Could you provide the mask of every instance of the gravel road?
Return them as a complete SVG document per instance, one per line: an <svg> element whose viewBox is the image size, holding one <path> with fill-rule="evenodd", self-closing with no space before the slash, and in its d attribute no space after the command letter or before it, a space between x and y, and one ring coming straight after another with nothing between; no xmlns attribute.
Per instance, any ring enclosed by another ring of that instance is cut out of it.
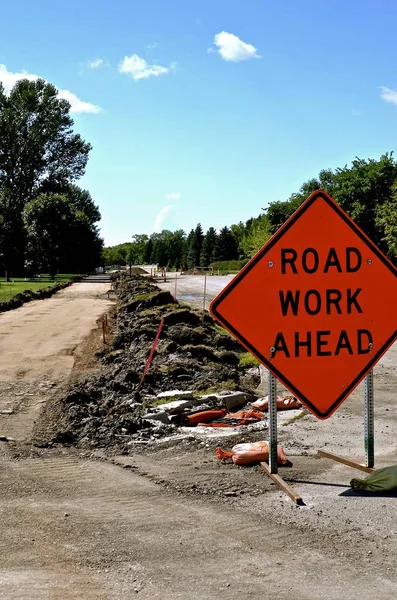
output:
<svg viewBox="0 0 397 600"><path fill-rule="evenodd" d="M205 306L207 310L210 302L231 280L233 276L207 276L205 279L203 275L181 275L173 273L167 273L167 281L157 283L163 289L167 289L175 298L175 277L176 279L176 297L179 301L188 303L196 308L202 309L204 304L204 282L206 282L206 301Z"/></svg>
<svg viewBox="0 0 397 600"><path fill-rule="evenodd" d="M362 458L362 389L358 390L329 421L321 423L310 416L280 427L280 438L295 466L283 474L303 496L307 506L296 508L257 468L245 469L217 462L212 446L177 447L114 458L113 464L98 455L81 454L70 448L42 449L30 445L31 428L40 403L45 403L71 371L76 350L84 354L84 339L91 331L100 336L95 320L109 307L109 300L100 296L108 289L80 283L51 299L33 303L0 316L0 334L2 358L0 406L2 433L18 438L19 443L0 443L1 494L0 499L0 600L128 600L132 597L169 600L245 600L258 598L308 600L395 599L397 591L395 516L397 507L397 495L381 497L350 496L348 492L348 481L359 472L314 456L319 447ZM379 465L395 462L396 411L394 397L397 381L397 356L393 347L376 371L376 448ZM199 293L187 283L186 295ZM215 277L211 295L217 285ZM220 489L230 490L226 496Z"/></svg>

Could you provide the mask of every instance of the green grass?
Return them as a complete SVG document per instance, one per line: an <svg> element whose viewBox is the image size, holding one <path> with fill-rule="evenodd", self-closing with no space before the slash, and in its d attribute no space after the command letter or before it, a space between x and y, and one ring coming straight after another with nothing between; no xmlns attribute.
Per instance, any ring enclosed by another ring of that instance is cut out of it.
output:
<svg viewBox="0 0 397 600"><path fill-rule="evenodd" d="M193 395L196 396L201 396L219 393L219 392L224 391L234 391L238 388L236 382L230 381L225 381L214 385L204 390L200 390L199 392L194 392Z"/></svg>
<svg viewBox="0 0 397 600"><path fill-rule="evenodd" d="M260 363L259 362L251 353L247 352L244 352L239 355L239 363L242 368L247 368L258 367Z"/></svg>
<svg viewBox="0 0 397 600"><path fill-rule="evenodd" d="M58 274L54 280L50 280L49 274L42 274L40 279L33 281L26 278L11 278L11 281L7 282L5 278L0 278L0 302L4 302L8 301L13 297L18 294L28 290L33 291L37 291L44 288L50 287L58 283L65 281L69 281L76 275L70 274Z"/></svg>
<svg viewBox="0 0 397 600"><path fill-rule="evenodd" d="M18 294L27 290L36 291L43 288L52 286L55 282L51 283L51 282L37 282L14 281L10 282L0 281L0 302L4 302L10 300L14 296Z"/></svg>

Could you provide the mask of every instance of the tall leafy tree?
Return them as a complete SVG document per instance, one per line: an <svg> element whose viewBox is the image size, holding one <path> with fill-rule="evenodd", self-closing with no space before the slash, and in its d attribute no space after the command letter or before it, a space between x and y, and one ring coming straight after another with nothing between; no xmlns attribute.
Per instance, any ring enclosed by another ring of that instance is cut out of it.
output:
<svg viewBox="0 0 397 600"><path fill-rule="evenodd" d="M67 196L59 194L43 194L27 203L23 211L23 219L25 224L27 236L27 256L29 264L32 270L48 270L53 277L58 270L66 267L68 271L81 272L92 270L100 264L100 256L102 245L102 241L97 234L96 230L91 227L89 220L82 211L78 211L73 203Z"/></svg>
<svg viewBox="0 0 397 600"><path fill-rule="evenodd" d="M153 256L153 240L150 238L148 241L145 251L144 258L144 264L150 264L154 263Z"/></svg>
<svg viewBox="0 0 397 600"><path fill-rule="evenodd" d="M2 242L3 266L9 269L21 269L24 261L25 249L24 227L22 217L24 206L43 191L56 191L60 188L71 184L84 174L89 152L91 148L79 135L72 132L73 122L70 116L70 105L66 100L60 99L54 86L40 79L35 81L21 80L17 82L8 97L0 83L0 189L8 200L0 206L2 220L7 218L12 230L12 243L6 235Z"/></svg>

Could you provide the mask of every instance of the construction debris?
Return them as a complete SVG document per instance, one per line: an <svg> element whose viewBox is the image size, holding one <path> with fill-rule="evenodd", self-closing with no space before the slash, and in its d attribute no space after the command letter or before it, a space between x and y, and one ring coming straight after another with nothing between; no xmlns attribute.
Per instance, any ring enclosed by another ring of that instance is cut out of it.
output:
<svg viewBox="0 0 397 600"><path fill-rule="evenodd" d="M119 304L118 312L110 326L114 331L114 344L103 349L98 356L104 365L101 371L71 389L64 400L65 419L54 438L54 442L74 443L84 447L105 447L125 445L134 440L151 441L178 433L183 421L200 412L219 410L213 417L226 417L230 422L222 424L237 427L254 420L234 416L233 410L240 409L256 399L247 380L257 386L260 380L258 367L247 376L248 369L239 365L239 356L244 349L215 323L212 318L176 302L168 291L161 290L148 278L122 276L115 279L114 286ZM139 391L138 386L161 320L164 324L152 362ZM195 428L199 423L208 424L201 418L193 417L191 425Z"/></svg>

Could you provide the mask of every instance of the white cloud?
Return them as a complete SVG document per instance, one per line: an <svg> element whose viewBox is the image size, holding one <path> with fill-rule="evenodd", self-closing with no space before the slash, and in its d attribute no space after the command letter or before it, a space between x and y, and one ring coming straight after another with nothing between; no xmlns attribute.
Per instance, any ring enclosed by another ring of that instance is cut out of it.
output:
<svg viewBox="0 0 397 600"><path fill-rule="evenodd" d="M93 68L91 69L96 69L104 65L104 60L100 58L98 58L87 62L88 67Z"/></svg>
<svg viewBox="0 0 397 600"><path fill-rule="evenodd" d="M58 96L63 99L67 100L71 106L70 113L90 113L97 114L101 112L101 108L99 106L80 100L76 95L71 92L67 90L58 90Z"/></svg>
<svg viewBox="0 0 397 600"><path fill-rule="evenodd" d="M217 51L225 61L230 61L235 62L247 60L255 58L260 58L256 48L252 45L244 42L236 35L223 31L215 35L214 40L214 44L218 49ZM214 51L211 47L208 52Z"/></svg>
<svg viewBox="0 0 397 600"><path fill-rule="evenodd" d="M97 113L101 112L101 108L98 106L81 100L74 94L68 90L58 90L58 96L63 99L67 100L71 105L70 113ZM6 93L9 93L15 84L22 79L27 79L30 81L35 81L40 78L38 75L32 74L25 71L14 73L8 71L6 65L0 63L0 81L3 85Z"/></svg>
<svg viewBox="0 0 397 600"><path fill-rule="evenodd" d="M146 79L152 76L156 77L162 74L165 74L169 72L168 68L158 65L150 65L142 58L135 54L134 54L129 57L126 55L119 65L119 72L131 75L135 81L142 79Z"/></svg>
<svg viewBox="0 0 397 600"><path fill-rule="evenodd" d="M154 231L157 232L161 231L164 222L173 205L169 204L170 205L166 205L161 211L160 210L156 216L154 224Z"/></svg>
<svg viewBox="0 0 397 600"><path fill-rule="evenodd" d="M178 192L177 192L166 193L165 198L168 200L178 200L181 198L181 194Z"/></svg>
<svg viewBox="0 0 397 600"><path fill-rule="evenodd" d="M397 105L397 90L394 90L390 88L383 86L380 87L381 91L381 98L387 102L389 102Z"/></svg>

